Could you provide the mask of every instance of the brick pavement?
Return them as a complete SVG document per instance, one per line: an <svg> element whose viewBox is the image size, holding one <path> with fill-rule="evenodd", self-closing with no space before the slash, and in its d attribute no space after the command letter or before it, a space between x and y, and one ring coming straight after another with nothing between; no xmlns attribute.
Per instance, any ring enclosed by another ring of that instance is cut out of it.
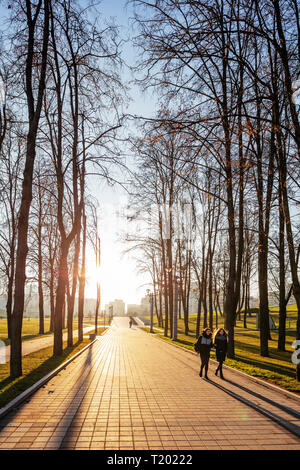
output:
<svg viewBox="0 0 300 470"><path fill-rule="evenodd" d="M86 351L32 396L29 402L22 405L0 421L0 449L123 449L136 450L149 449L153 450L168 449L174 450L211 449L300 449L300 439L254 409L239 401L238 397L246 397L254 404L259 405L300 428L300 402L253 383L248 379L226 370L227 382L215 377L211 368L209 374L213 382L199 378L199 358L138 330L112 326L106 334L98 339L91 348ZM297 415L292 416L268 403L265 398L294 409Z"/></svg>

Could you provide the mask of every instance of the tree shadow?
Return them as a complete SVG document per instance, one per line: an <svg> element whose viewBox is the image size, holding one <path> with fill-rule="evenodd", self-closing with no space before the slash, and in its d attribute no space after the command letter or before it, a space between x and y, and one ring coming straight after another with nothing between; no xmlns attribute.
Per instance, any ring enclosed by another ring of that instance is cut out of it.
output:
<svg viewBox="0 0 300 470"><path fill-rule="evenodd" d="M180 340L179 338L175 341L181 344L183 344L189 346L193 349L193 345L190 341L181 339ZM196 343L196 339L195 337L195 341Z"/></svg>
<svg viewBox="0 0 300 470"><path fill-rule="evenodd" d="M294 423L271 411L258 404L253 402L246 398L218 383L210 379L205 379L210 383L217 388L256 411L265 416L286 429L290 432L300 438L300 427ZM229 381L226 380L225 383Z"/></svg>
<svg viewBox="0 0 300 470"><path fill-rule="evenodd" d="M0 407L4 406L9 401L14 398L19 394L23 392L32 385L63 363L66 359L69 354L77 348L80 343L77 341L72 347L68 347L63 350L63 355L55 357L53 356L47 359L36 368L31 371L22 378L21 379L17 379L10 376L7 377L0 382ZM9 385L11 383L11 387L7 388L5 391L1 392L1 389ZM40 351L36 351L37 353Z"/></svg>
<svg viewBox="0 0 300 470"><path fill-rule="evenodd" d="M80 368L82 372L79 376L79 379L72 389L72 393L67 397L70 398L70 403L72 403L81 387L88 383L88 378L91 372L92 352L93 347L95 343L89 347L87 356ZM84 399L84 395L83 395L75 410L73 414L70 419L70 413L66 412L64 418L61 419L59 423L59 427L56 428L59 433L59 436L56 436L56 432L50 437L55 439L57 444L57 448L59 448L67 433L72 421L74 418L81 404ZM16 416L19 410L24 406L24 401L17 408L13 410L1 420L1 427L8 425L11 419ZM57 366L60 358L60 364L66 356L66 354L58 357ZM50 382L51 384L51 379L43 386L46 387ZM65 429L65 433L61 436L61 431ZM78 343L72 347L74 349ZM55 390L50 392L55 394Z"/></svg>
<svg viewBox="0 0 300 470"><path fill-rule="evenodd" d="M300 419L300 412L289 407L271 399L266 397L265 396L246 387L233 381L226 378L226 384L230 384L248 393L249 394L270 404L285 412L290 414L295 417L295 418Z"/></svg>
<svg viewBox="0 0 300 470"><path fill-rule="evenodd" d="M92 363L93 345L89 349L88 354L84 362L81 367L82 374L79 375L79 379L72 389L72 392L70 402L71 404L82 387L88 389L90 385L89 380L92 370ZM61 438L59 448L68 448L68 439L70 436L72 425L81 405L85 398L85 394L83 393L75 408L71 414L68 409L68 413L65 413L64 418L60 421L58 430L61 431L65 428L65 432ZM55 438L55 432L53 436Z"/></svg>
<svg viewBox="0 0 300 470"><path fill-rule="evenodd" d="M258 367L263 370L280 374L293 378L295 373L289 368L287 366L276 364L273 365L270 361L266 363L257 359L253 359L253 358L248 359L244 357L238 356L237 355L235 360L239 362L240 363L246 364L252 366L253 368Z"/></svg>

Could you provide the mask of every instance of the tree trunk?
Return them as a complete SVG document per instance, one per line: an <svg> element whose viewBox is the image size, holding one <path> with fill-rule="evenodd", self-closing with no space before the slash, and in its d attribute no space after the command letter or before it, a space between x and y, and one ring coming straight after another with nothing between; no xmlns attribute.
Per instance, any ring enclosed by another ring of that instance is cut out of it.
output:
<svg viewBox="0 0 300 470"><path fill-rule="evenodd" d="M212 260L213 256L212 255L211 244L211 240L209 240L208 260L209 268L209 276L208 287L209 307L209 326L212 330L214 328L213 313L213 271Z"/></svg>
<svg viewBox="0 0 300 470"><path fill-rule="evenodd" d="M168 290L168 298L169 306L168 310L169 314L170 332L170 337L172 336L173 326L173 310L174 306L173 302L173 274L176 274L173 272L172 259L172 242L171 238L167 239L167 248L168 270L167 274ZM171 233L172 227L170 230L170 237L171 237Z"/></svg>
<svg viewBox="0 0 300 470"><path fill-rule="evenodd" d="M50 277L49 286L50 306L50 326L49 331L52 332L54 331L54 321L55 307L54 280L54 268L52 260L50 262Z"/></svg>
<svg viewBox="0 0 300 470"><path fill-rule="evenodd" d="M43 284L43 266L42 243L42 225L39 219L38 226L38 283L39 305L39 334L44 334L44 305ZM40 218L41 216L41 210L39 216Z"/></svg>
<svg viewBox="0 0 300 470"><path fill-rule="evenodd" d="M79 289L78 312L78 338L79 342L83 342L83 329L84 307L84 303L85 283L86 281L85 274L86 242L86 217L83 213L83 232L82 255L82 260L81 271L79 281Z"/></svg>
<svg viewBox="0 0 300 470"><path fill-rule="evenodd" d="M264 251L258 253L258 268L259 290L259 317L260 339L260 352L261 356L265 357L269 356L268 346L269 332L269 317L268 294L268 282L267 273L268 269L267 262L267 252L265 248L263 249L260 243L260 249Z"/></svg>
<svg viewBox="0 0 300 470"><path fill-rule="evenodd" d="M10 340L11 336L11 323L12 309L13 289L14 266L14 261L11 267L11 271L8 279L7 296L6 310L7 316L7 321L8 337Z"/></svg>
<svg viewBox="0 0 300 470"><path fill-rule="evenodd" d="M45 80L47 64L47 58L49 31L49 0L44 0L44 15L43 38L43 45L41 61L42 62L38 88L38 95L36 107L34 105L32 75L33 77L33 66L35 35L35 22L31 16L31 11L27 7L26 16L27 14L28 39L26 65L26 91L28 107L29 129L27 136L26 156L22 187L22 192L19 212L15 277L15 284L14 305L11 326L11 341L10 374L13 377L18 377L22 375L22 343L21 336L24 304L24 300L26 261L28 250L27 242L28 240L28 224L29 214L32 198L32 184L34 164L36 155L36 139L45 87Z"/></svg>
<svg viewBox="0 0 300 470"><path fill-rule="evenodd" d="M62 334L63 324L63 310L65 302L66 287L68 279L67 257L68 253L68 244L65 239L61 243L61 250L58 269L58 279L56 291L56 300L54 320L54 342L53 355L58 356L62 355L63 349L63 338Z"/></svg>
<svg viewBox="0 0 300 470"><path fill-rule="evenodd" d="M279 318L278 341L278 351L285 351L286 331L286 305L285 282L286 278L285 267L285 245L284 240L285 234L284 219L284 215L280 185L279 186Z"/></svg>
<svg viewBox="0 0 300 470"><path fill-rule="evenodd" d="M95 319L95 333L97 336L98 332L98 315L101 298L100 286L100 282L98 280L97 285L97 297L96 302Z"/></svg>
<svg viewBox="0 0 300 470"><path fill-rule="evenodd" d="M74 312L75 298L77 286L78 276L78 264L80 248L80 231L78 231L75 240L75 244L73 264L72 282L72 286L68 301L67 327L68 331L68 347L73 347L73 320Z"/></svg>

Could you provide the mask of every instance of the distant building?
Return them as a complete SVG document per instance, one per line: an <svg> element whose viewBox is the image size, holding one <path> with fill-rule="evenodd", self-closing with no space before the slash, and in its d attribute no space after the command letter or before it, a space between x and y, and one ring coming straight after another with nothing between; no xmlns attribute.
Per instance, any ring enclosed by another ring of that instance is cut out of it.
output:
<svg viewBox="0 0 300 470"><path fill-rule="evenodd" d="M127 307L127 315L130 316L137 316L141 314L141 305L135 304L128 304Z"/></svg>
<svg viewBox="0 0 300 470"><path fill-rule="evenodd" d="M119 299L114 299L116 300L112 301L105 305L105 311L106 315L109 315L110 314L111 306L112 308L113 316L125 316L125 305L124 301Z"/></svg>
<svg viewBox="0 0 300 470"><path fill-rule="evenodd" d="M84 301L84 317L90 318L94 317L96 308L96 299L89 298L85 298ZM78 316L78 298L76 298L75 302L74 311L74 315L75 317Z"/></svg>
<svg viewBox="0 0 300 470"><path fill-rule="evenodd" d="M250 297L249 302L250 308L254 308L258 307L258 302L259 302L257 297L251 296Z"/></svg>
<svg viewBox="0 0 300 470"><path fill-rule="evenodd" d="M198 289L198 283L192 283L190 291L189 300L189 314L197 313L198 309L199 287Z"/></svg>
<svg viewBox="0 0 300 470"><path fill-rule="evenodd" d="M279 294L278 292L270 291L268 293L268 300L269 306L277 305L279 302Z"/></svg>
<svg viewBox="0 0 300 470"><path fill-rule="evenodd" d="M150 297L148 296L146 296L141 299L140 312L143 315L149 315L150 313Z"/></svg>
<svg viewBox="0 0 300 470"><path fill-rule="evenodd" d="M124 301L119 299L115 299L112 303L113 307L113 311L114 315L121 315L121 316L125 315L125 305Z"/></svg>

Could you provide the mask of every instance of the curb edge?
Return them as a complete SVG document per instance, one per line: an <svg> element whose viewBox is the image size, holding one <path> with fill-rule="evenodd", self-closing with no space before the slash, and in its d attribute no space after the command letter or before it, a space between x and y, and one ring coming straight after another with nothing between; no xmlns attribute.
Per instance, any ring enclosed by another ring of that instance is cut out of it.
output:
<svg viewBox="0 0 300 470"><path fill-rule="evenodd" d="M56 375L63 369L69 365L74 360L89 348L97 341L97 338L73 356L42 378L23 392L15 398L6 404L4 407L0 408L0 419L1 419L30 396L33 394L46 383Z"/></svg>

